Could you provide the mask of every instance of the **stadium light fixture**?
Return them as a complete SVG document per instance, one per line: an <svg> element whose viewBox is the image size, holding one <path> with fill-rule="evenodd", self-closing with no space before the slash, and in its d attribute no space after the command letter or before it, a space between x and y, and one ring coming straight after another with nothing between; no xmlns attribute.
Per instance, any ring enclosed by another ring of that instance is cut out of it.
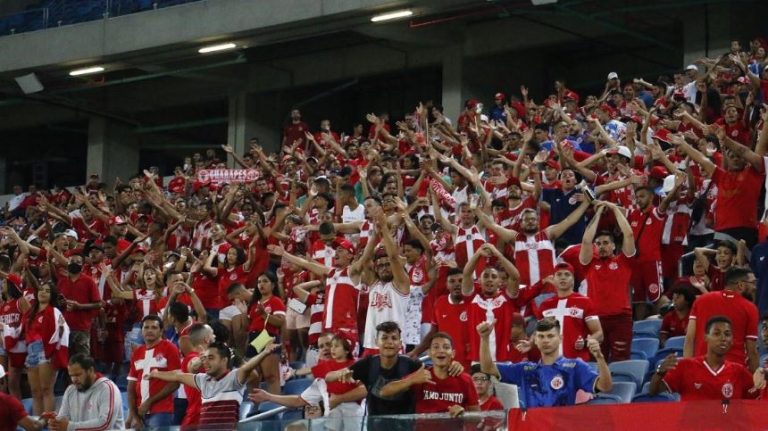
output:
<svg viewBox="0 0 768 431"><path fill-rule="evenodd" d="M95 66L91 67L79 69L76 69L69 72L70 77L71 76L78 76L92 74L102 72L105 70L104 67L98 66Z"/></svg>
<svg viewBox="0 0 768 431"><path fill-rule="evenodd" d="M197 51L202 54L203 54L221 51L233 49L238 46L234 43L224 43L222 44L212 45L201 48Z"/></svg>
<svg viewBox="0 0 768 431"><path fill-rule="evenodd" d="M400 18L410 17L414 13L410 10L399 10L387 13L374 16L371 19L372 22L380 22L392 20Z"/></svg>

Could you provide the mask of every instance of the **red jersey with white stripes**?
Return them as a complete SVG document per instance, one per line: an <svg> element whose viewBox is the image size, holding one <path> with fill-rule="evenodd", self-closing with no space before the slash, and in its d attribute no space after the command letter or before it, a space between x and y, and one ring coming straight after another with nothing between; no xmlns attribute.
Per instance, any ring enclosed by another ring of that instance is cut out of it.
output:
<svg viewBox="0 0 768 431"><path fill-rule="evenodd" d="M472 225L471 227L465 228L458 226L454 239L454 249L456 262L459 267L465 266L468 262L468 261L482 245L486 243L486 239L481 233L479 229L476 225ZM480 273L483 268L476 268L476 273ZM480 267L483 262L478 262L478 267Z"/></svg>
<svg viewBox="0 0 768 431"><path fill-rule="evenodd" d="M152 314L159 315L160 308L160 301L162 297L167 295L167 288L164 288L159 296L153 288L152 290L144 289L132 290L133 295L134 305L137 311L137 320L141 320L144 316Z"/></svg>
<svg viewBox="0 0 768 431"><path fill-rule="evenodd" d="M541 280L554 273L554 265L556 261L555 248L544 229L533 235L529 235L519 234L514 243L515 257L515 264L520 274L520 284L529 286L535 284Z"/></svg>
<svg viewBox="0 0 768 431"><path fill-rule="evenodd" d="M571 359L579 358L585 361L590 361L590 353L586 346L587 337L590 333L587 327L587 322L598 319L590 299L578 293L573 293L567 297L561 298L556 296L549 298L542 302L538 310L537 319L552 317L557 319L560 324L562 337L562 342L560 346L560 353L563 357ZM575 345L579 339L583 340L583 344L579 350Z"/></svg>
<svg viewBox="0 0 768 431"><path fill-rule="evenodd" d="M317 345L319 337L323 331L322 328L324 314L325 304L324 298L325 294L322 290L315 293L310 293L307 298L306 305L310 307L310 326L308 332L308 340L311 345Z"/></svg>
<svg viewBox="0 0 768 431"><path fill-rule="evenodd" d="M364 249L367 243L371 237L375 236L375 225L366 219L362 224L360 228L359 240L358 245L358 250Z"/></svg>
<svg viewBox="0 0 768 431"><path fill-rule="evenodd" d="M357 305L358 291L359 287L353 282L349 275L349 268L332 268L326 279L325 295L325 308L323 314L323 320L322 327L324 332L338 332L339 329L350 330L357 330Z"/></svg>
<svg viewBox="0 0 768 431"><path fill-rule="evenodd" d="M166 386L166 382L156 379L147 380L142 377L154 371L174 371L180 369L181 359L178 348L168 340L162 339L153 348L143 344L133 351L127 380L135 382L136 398L137 405L139 405L162 390ZM148 413L173 413L173 392L150 406Z"/></svg>
<svg viewBox="0 0 768 431"><path fill-rule="evenodd" d="M310 250L311 258L315 261L329 268L333 267L335 259L335 248L318 239L312 243Z"/></svg>

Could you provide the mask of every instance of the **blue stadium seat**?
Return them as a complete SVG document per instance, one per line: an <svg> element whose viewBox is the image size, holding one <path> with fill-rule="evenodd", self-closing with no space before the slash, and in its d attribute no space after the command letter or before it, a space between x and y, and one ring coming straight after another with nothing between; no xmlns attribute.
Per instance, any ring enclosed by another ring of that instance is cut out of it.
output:
<svg viewBox="0 0 768 431"><path fill-rule="evenodd" d="M621 404L621 399L617 396L609 394L599 394L594 398L586 403L586 405L602 405Z"/></svg>
<svg viewBox="0 0 768 431"><path fill-rule="evenodd" d="M609 368L614 382L631 382L635 383L637 390L641 387L646 374L649 368L649 363L645 360L627 360L625 361L620 361L609 364Z"/></svg>
<svg viewBox="0 0 768 431"><path fill-rule="evenodd" d="M632 353L638 352L642 353L645 357L640 359L648 359L654 357L654 356L658 350L659 342L657 338L633 338L632 343L631 349Z"/></svg>
<svg viewBox="0 0 768 431"><path fill-rule="evenodd" d="M677 337L672 337L666 340L664 347L666 349L678 349L682 350L684 348L685 336L675 336Z"/></svg>
<svg viewBox="0 0 768 431"><path fill-rule="evenodd" d="M635 403L661 402L674 402L678 401L674 394L666 393L662 393L655 395L650 395L646 393L642 393L637 395L633 397L632 402Z"/></svg>
<svg viewBox="0 0 768 431"><path fill-rule="evenodd" d="M239 414L240 420L244 419L256 413L255 405L251 400L246 400L240 405L240 409Z"/></svg>
<svg viewBox="0 0 768 431"><path fill-rule="evenodd" d="M282 391L284 395L299 395L312 384L314 380L309 378L301 378L287 381Z"/></svg>
<svg viewBox="0 0 768 431"><path fill-rule="evenodd" d="M614 395L618 396L623 404L631 403L635 394L637 390L637 386L632 382L613 382L613 387L611 391L606 393L599 393L602 395Z"/></svg>
<svg viewBox="0 0 768 431"><path fill-rule="evenodd" d="M655 369L656 365L671 353L675 353L679 357L683 357L683 352L682 348L665 348L657 351L653 357L649 359L649 366L651 369Z"/></svg>
<svg viewBox="0 0 768 431"><path fill-rule="evenodd" d="M282 419L283 421L287 421L298 420L303 419L303 409L292 409L282 413Z"/></svg>
<svg viewBox="0 0 768 431"><path fill-rule="evenodd" d="M21 400L22 404L29 415L33 415L33 399L31 398L26 398Z"/></svg>
<svg viewBox="0 0 768 431"><path fill-rule="evenodd" d="M658 338L661 325L662 321L661 319L648 319L634 322L633 327L633 336L638 337L653 337Z"/></svg>
<svg viewBox="0 0 768 431"><path fill-rule="evenodd" d="M257 408L258 413L262 413L281 408L284 406L271 402L263 402L258 405L258 410ZM282 412L281 412L267 419L271 420L280 420L282 417Z"/></svg>
<svg viewBox="0 0 768 431"><path fill-rule="evenodd" d="M761 366L765 367L768 360L768 353L761 355L760 358L760 362L759 362Z"/></svg>

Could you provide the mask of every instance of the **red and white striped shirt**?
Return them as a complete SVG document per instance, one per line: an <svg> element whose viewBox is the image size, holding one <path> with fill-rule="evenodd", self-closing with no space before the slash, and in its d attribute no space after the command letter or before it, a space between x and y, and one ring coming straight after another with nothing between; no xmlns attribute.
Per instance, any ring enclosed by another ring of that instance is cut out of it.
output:
<svg viewBox="0 0 768 431"><path fill-rule="evenodd" d="M473 225L469 228L457 227L457 231L454 240L454 247L457 266L462 267L468 263L469 258L471 258L482 245L486 243L486 239L481 233L479 229L476 225ZM480 273L484 262L478 262L476 269L476 273Z"/></svg>
<svg viewBox="0 0 768 431"><path fill-rule="evenodd" d="M520 274L520 284L530 286L535 284L546 277L554 273L554 266L556 259L555 252L555 248L544 229L533 235L525 235L521 233L516 239L514 244L515 256L515 264Z"/></svg>
<svg viewBox="0 0 768 431"><path fill-rule="evenodd" d="M349 275L349 268L332 268L326 279L326 289L325 306L322 325L323 331L336 333L340 330L352 330L357 331L357 302L359 286L353 282Z"/></svg>
<svg viewBox="0 0 768 431"><path fill-rule="evenodd" d="M238 422L240 405L243 401L243 392L244 382L239 382L237 378L237 369L230 370L223 376L217 378L210 376L205 373L199 373L194 376L195 383L200 392L202 401L202 407L200 413L199 423L204 429L206 425L230 425L233 427Z"/></svg>

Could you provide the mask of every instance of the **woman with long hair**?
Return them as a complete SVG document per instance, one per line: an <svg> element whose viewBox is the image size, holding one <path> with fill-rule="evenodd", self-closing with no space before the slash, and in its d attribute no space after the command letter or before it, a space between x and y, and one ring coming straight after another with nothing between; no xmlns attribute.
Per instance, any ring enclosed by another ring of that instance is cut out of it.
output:
<svg viewBox="0 0 768 431"><path fill-rule="evenodd" d="M54 389L58 369L66 367L68 359L67 348L60 345L61 340L69 338L69 330L63 315L56 307L60 298L54 285L50 283L43 283L36 288L36 297L29 311L23 318L21 331L28 350L25 364L32 393L34 414L39 415L45 412L54 411L55 406ZM9 332L3 327L5 333Z"/></svg>
<svg viewBox="0 0 768 431"><path fill-rule="evenodd" d="M280 344L280 338L281 328L285 321L286 306L278 295L278 278L273 272L265 272L257 278L257 287L254 291L248 308L249 326L249 333L246 357L252 357L258 354L250 343L265 329L274 340L274 344ZM279 348L264 359L259 366L259 372L262 378L267 384L267 390L274 394L280 394L280 375L279 371L280 353Z"/></svg>

